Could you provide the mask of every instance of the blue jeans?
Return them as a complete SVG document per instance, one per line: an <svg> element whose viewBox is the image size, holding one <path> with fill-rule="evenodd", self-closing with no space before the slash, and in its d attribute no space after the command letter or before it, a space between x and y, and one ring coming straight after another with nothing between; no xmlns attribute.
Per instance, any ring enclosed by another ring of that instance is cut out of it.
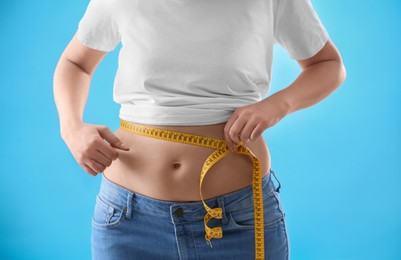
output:
<svg viewBox="0 0 401 260"><path fill-rule="evenodd" d="M255 259L253 191L251 185L236 191L206 200L204 201L210 208L221 207L223 215L222 219L213 218L206 224L211 228L217 226L222 227L224 237L211 239L211 247L205 239L204 217L206 211L201 201L191 202L179 202L160 200L145 196L123 187L109 180L103 174L99 193L97 194L92 221L91 240L91 247L92 259L96 260L143 259L183 260L190 259L228 259L251 260ZM280 182L271 168L269 173L262 178L265 232L264 238L265 244L265 259L272 259L276 260L289 259L289 241L283 208L279 196ZM271 178L272 172L279 184L277 189Z"/></svg>

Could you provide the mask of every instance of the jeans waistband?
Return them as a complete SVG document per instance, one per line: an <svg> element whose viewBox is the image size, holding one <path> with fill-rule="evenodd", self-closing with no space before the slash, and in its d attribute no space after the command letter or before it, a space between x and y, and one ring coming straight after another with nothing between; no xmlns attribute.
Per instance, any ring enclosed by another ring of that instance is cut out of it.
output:
<svg viewBox="0 0 401 260"><path fill-rule="evenodd" d="M183 218L187 217L192 219L203 218L206 212L202 201L189 202L161 200L146 196L125 188L115 183L108 179L102 173L102 182L101 180L99 195L104 196L114 203L127 208L127 217L130 218L133 206L137 210L156 216L170 218L174 211L178 208L182 208ZM252 184L244 188L219 196L205 200L204 201L210 208L221 207L223 211L228 210L234 210L236 208L246 207L250 205L242 205L241 202L250 203L243 199L253 195L253 188ZM264 197L271 193L275 188L275 187L271 179L272 168L267 175L262 177L262 195Z"/></svg>

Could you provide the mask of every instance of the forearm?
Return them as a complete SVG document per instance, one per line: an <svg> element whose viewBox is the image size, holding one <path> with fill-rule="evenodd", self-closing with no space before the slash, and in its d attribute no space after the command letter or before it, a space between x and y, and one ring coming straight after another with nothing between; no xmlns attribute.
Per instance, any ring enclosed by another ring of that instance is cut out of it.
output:
<svg viewBox="0 0 401 260"><path fill-rule="evenodd" d="M54 98L59 115L60 133L63 138L66 132L83 122L83 114L88 95L91 79L91 75L87 74L79 67L73 63L65 59L60 59L60 60L56 67L53 80L53 84Z"/></svg>
<svg viewBox="0 0 401 260"><path fill-rule="evenodd" d="M331 94L336 89L340 86L345 79L346 73L342 62L335 60L330 60L317 63L306 68L300 73L296 80L287 87L269 96L270 101L274 99L278 102L286 115L311 106L319 102Z"/></svg>

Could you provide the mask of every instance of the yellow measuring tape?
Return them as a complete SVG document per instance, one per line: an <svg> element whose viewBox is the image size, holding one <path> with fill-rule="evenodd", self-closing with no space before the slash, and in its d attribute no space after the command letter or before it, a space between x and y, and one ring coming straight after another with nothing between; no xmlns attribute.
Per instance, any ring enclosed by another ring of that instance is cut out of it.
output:
<svg viewBox="0 0 401 260"><path fill-rule="evenodd" d="M206 224L211 218L222 219L222 208L211 208L204 202L201 189L204 176L211 167L230 152L230 151L226 144L225 140L212 138L205 136L192 134L181 132L150 127L120 119L120 128L135 133L146 136L171 141L178 142L200 146L212 148L216 150L206 159L202 168L200 178L200 195L205 208L207 212L204 218L204 224L206 233L205 236L206 241L211 245L210 240L213 238L222 238L222 227L217 227L209 228ZM252 183L253 187L254 206L255 240L255 255L256 259L264 259L264 217L262 193L262 185L261 180L262 178L260 162L256 156L245 146L240 143L235 146L235 152L246 155L252 156L253 166L253 179Z"/></svg>

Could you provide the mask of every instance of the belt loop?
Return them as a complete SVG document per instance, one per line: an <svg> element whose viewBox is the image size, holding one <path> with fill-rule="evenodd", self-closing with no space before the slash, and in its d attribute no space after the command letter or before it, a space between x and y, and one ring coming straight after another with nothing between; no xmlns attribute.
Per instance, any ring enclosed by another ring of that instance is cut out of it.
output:
<svg viewBox="0 0 401 260"><path fill-rule="evenodd" d="M225 210L224 203L224 196L219 196L217 199L218 207L222 208L222 218L221 220L223 225L227 224L228 222L228 221Z"/></svg>
<svg viewBox="0 0 401 260"><path fill-rule="evenodd" d="M135 195L134 193L130 191L128 194L127 198L127 202L126 206L127 210L126 213L126 217L127 219L131 219L132 217L132 209L133 205L132 200L134 195Z"/></svg>
<svg viewBox="0 0 401 260"><path fill-rule="evenodd" d="M277 192L281 192L279 191L281 187L281 183L280 182L276 176L276 175L272 169L271 167L270 169L271 173L273 173L273 175L277 181L279 185L275 190Z"/></svg>

